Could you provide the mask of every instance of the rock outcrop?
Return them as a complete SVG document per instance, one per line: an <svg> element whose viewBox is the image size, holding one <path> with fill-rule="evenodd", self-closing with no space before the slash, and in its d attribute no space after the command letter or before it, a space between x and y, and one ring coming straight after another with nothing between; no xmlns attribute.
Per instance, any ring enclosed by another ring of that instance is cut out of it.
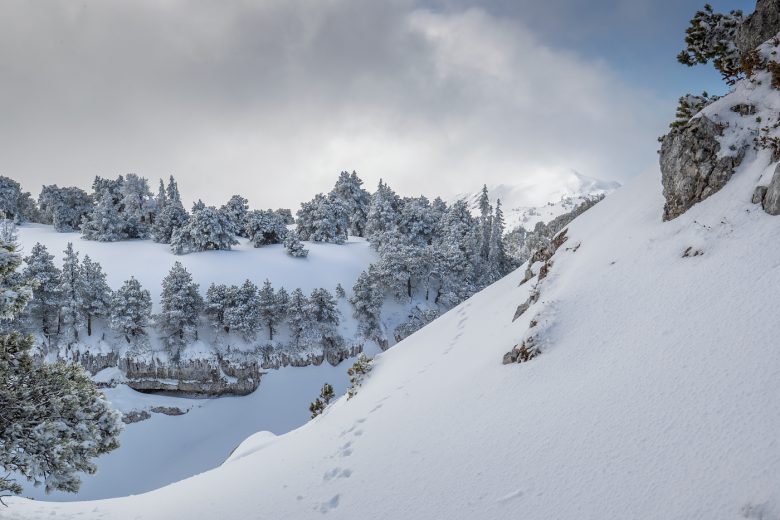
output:
<svg viewBox="0 0 780 520"><path fill-rule="evenodd" d="M777 34L780 30L780 0L758 0L756 7L755 12L746 18L737 30L735 37L735 44L741 53L745 54L751 51L764 42Z"/></svg>
<svg viewBox="0 0 780 520"><path fill-rule="evenodd" d="M663 191L666 202L664 206L663 220L671 220L682 214L695 204L705 199L720 190L730 179L736 167L742 162L745 152L745 148L735 151L733 155L719 156L721 146L718 140L725 128L702 115L681 126L675 128L663 138L660 155Z"/></svg>
<svg viewBox="0 0 780 520"><path fill-rule="evenodd" d="M769 215L780 215L780 165L778 165L769 184L765 189L765 193L761 202L763 208Z"/></svg>

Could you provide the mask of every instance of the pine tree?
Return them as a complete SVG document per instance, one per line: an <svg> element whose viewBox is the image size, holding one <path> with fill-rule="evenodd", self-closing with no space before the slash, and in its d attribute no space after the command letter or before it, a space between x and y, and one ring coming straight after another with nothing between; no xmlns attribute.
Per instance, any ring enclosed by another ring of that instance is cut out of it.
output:
<svg viewBox="0 0 780 520"><path fill-rule="evenodd" d="M191 213L194 213L207 208L206 204L200 199L199 199L195 202L194 202L191 208Z"/></svg>
<svg viewBox="0 0 780 520"><path fill-rule="evenodd" d="M155 198L156 216L162 213L167 204L167 196L164 183L162 179L160 179L159 182L158 192Z"/></svg>
<svg viewBox="0 0 780 520"><path fill-rule="evenodd" d="M277 325L284 319L287 302L282 300L274 290L270 281L266 279L258 294L258 310L261 322L268 330L269 340L273 340L274 335L277 330Z"/></svg>
<svg viewBox="0 0 780 520"><path fill-rule="evenodd" d="M399 232L406 237L407 241L415 245L421 246L430 244L432 242L436 228L436 217L427 198L423 196L415 198L407 198L402 205L399 224ZM393 234L392 230L389 234Z"/></svg>
<svg viewBox="0 0 780 520"><path fill-rule="evenodd" d="M84 238L88 240L94 240L104 242L109 242L122 240L129 237L125 231L126 226L119 214L117 206L110 191L104 191L98 204L82 226L81 230Z"/></svg>
<svg viewBox="0 0 780 520"><path fill-rule="evenodd" d="M163 332L165 342L176 359L187 341L197 339L197 329L199 314L203 307L203 300L198 291L198 284L194 283L191 274L184 268L180 262L176 262L162 282L161 305L161 312L155 316L155 321L159 330Z"/></svg>
<svg viewBox="0 0 780 520"><path fill-rule="evenodd" d="M118 447L118 438L122 424L117 413L112 410L103 396L80 367L76 365L35 363L30 355L33 339L14 332L0 337L0 469L0 497L7 492L17 494L22 492L22 487L8 476L17 474L36 484L43 484L47 492L57 490L76 492L80 486L79 472L94 473L97 468L91 460ZM30 296L29 288L16 273L22 261L13 245L2 243L0 247L0 290L5 296L0 302L0 316L6 322L11 322L21 312Z"/></svg>
<svg viewBox="0 0 780 520"><path fill-rule="evenodd" d="M287 319L293 345L297 348L301 347L306 341L306 337L309 330L309 316L307 311L308 301L306 297L300 288L296 288L290 295L286 311Z"/></svg>
<svg viewBox="0 0 780 520"><path fill-rule="evenodd" d="M382 343L383 335L380 322L380 318L384 295L379 285L379 276L375 267L371 264L368 270L361 273L353 286L353 294L349 301L353 307L353 316L358 322L358 331L363 337Z"/></svg>
<svg viewBox="0 0 780 520"><path fill-rule="evenodd" d="M57 232L69 232L79 230L84 218L91 214L93 210L93 201L89 194L76 187L66 187L60 188L56 185L49 185L43 187L39 197L39 204L41 215L45 223L51 223Z"/></svg>
<svg viewBox="0 0 780 520"><path fill-rule="evenodd" d="M173 232L187 224L189 217L181 201L177 183L171 175L165 194L165 201L163 209L159 212L152 227L152 237L155 242L169 244L171 241Z"/></svg>
<svg viewBox="0 0 780 520"><path fill-rule="evenodd" d="M397 194L386 184L380 180L377 191L372 195L366 222L365 235L374 247L378 248L381 244L385 233L398 230L400 219L401 202Z"/></svg>
<svg viewBox="0 0 780 520"><path fill-rule="evenodd" d="M400 233L385 233L384 243L379 248L380 260L374 264L379 280L398 300L411 299L415 288L424 280L431 267L425 263L429 260L426 251L427 246L414 243Z"/></svg>
<svg viewBox="0 0 780 520"><path fill-rule="evenodd" d="M338 327L340 320L340 315L334 298L325 288L319 288L313 290L308 300L307 313L310 321L311 333L311 338L327 349L339 347L344 343L343 339L338 331Z"/></svg>
<svg viewBox="0 0 780 520"><path fill-rule="evenodd" d="M728 14L716 13L710 4L705 4L704 9L696 12L687 30L685 39L686 47L677 57L679 62L688 66L707 63L712 60L715 68L729 84L733 84L743 73L740 53L735 43L736 32L743 20L743 12L735 9Z"/></svg>
<svg viewBox="0 0 780 520"><path fill-rule="evenodd" d="M122 211L121 215L124 225L123 232L129 238L148 238L155 206L147 179L134 174L129 174L125 177L120 190Z"/></svg>
<svg viewBox="0 0 780 520"><path fill-rule="evenodd" d="M325 383L321 390L318 398L310 404L309 409L312 419L323 413L323 412L335 395L333 387L329 384Z"/></svg>
<svg viewBox="0 0 780 520"><path fill-rule="evenodd" d="M356 395L358 390L363 383L365 379L372 369L372 358L367 357L365 353L361 353L353 365L347 372L350 377L350 381L351 385L347 392L347 399L350 399Z"/></svg>
<svg viewBox="0 0 780 520"><path fill-rule="evenodd" d="M496 203L495 214L492 220L492 227L489 246L488 262L490 275L488 281L490 283L494 282L506 274L507 268L507 260L503 240L504 228L503 213L501 209L501 202L499 198Z"/></svg>
<svg viewBox="0 0 780 520"><path fill-rule="evenodd" d="M329 195L317 194L312 201L303 203L297 214L297 231L300 238L306 240L342 244L348 239L348 218L347 211L342 203L333 193Z"/></svg>
<svg viewBox="0 0 780 520"><path fill-rule="evenodd" d="M13 221L21 219L20 210L20 202L22 194L20 184L12 179L4 176L0 176L0 216L6 219Z"/></svg>
<svg viewBox="0 0 780 520"><path fill-rule="evenodd" d="M143 289L139 281L132 276L114 293L111 301L110 320L111 328L123 334L128 342L146 333L144 328L148 327L151 319L152 303L150 294L148 290Z"/></svg>
<svg viewBox="0 0 780 520"><path fill-rule="evenodd" d="M75 342L79 340L79 329L85 324L82 312L83 304L81 282L81 268L79 264L78 255L73 249L73 245L69 242L66 247L62 270L60 277L60 286L59 291L61 295L61 319L62 323L65 327L69 337Z"/></svg>
<svg viewBox="0 0 780 520"><path fill-rule="evenodd" d="M249 211L248 200L240 195L233 195L226 204L222 206L219 210L224 216L227 221L233 226L233 234L244 237L247 237L244 226L245 220Z"/></svg>
<svg viewBox="0 0 780 520"><path fill-rule="evenodd" d="M106 281L106 275L103 271L99 263L93 261L87 254L82 261L80 278L81 282L80 286L82 303L82 312L86 321L88 337L92 335L93 325L93 320L97 318L104 318L108 317L110 313L112 294L111 290Z"/></svg>
<svg viewBox="0 0 780 520"><path fill-rule="evenodd" d="M231 328L242 335L247 340L254 338L260 325L260 318L257 286L247 279L240 287L236 288L234 304L226 308L225 315L225 319Z"/></svg>
<svg viewBox="0 0 780 520"><path fill-rule="evenodd" d="M33 288L33 295L28 308L30 315L41 323L41 331L48 336L59 332L59 309L62 299L60 287L60 272L53 262L54 256L49 254L47 248L39 243L36 243L31 250L30 255L25 258L26 267L23 273L24 277Z"/></svg>
<svg viewBox="0 0 780 520"><path fill-rule="evenodd" d="M342 171L330 195L339 200L345 209L347 216L347 221L350 235L359 236L364 236L367 217L370 205L371 197L369 193L361 187L363 183L354 170L350 175L346 171Z"/></svg>
<svg viewBox="0 0 780 520"><path fill-rule="evenodd" d="M335 293L337 298L344 298L346 297L346 293L343 287L340 283L337 283L337 285L335 289Z"/></svg>
<svg viewBox="0 0 780 520"><path fill-rule="evenodd" d="M244 236L248 238L256 248L265 245L282 243L287 235L287 228L282 217L276 213L270 210L266 211L255 210L247 213L244 218L243 223Z"/></svg>
<svg viewBox="0 0 780 520"><path fill-rule="evenodd" d="M288 232L286 237L284 240L284 246L288 253L290 255L297 258L304 258L308 256L309 250L304 247L298 236L297 232L293 230Z"/></svg>
<svg viewBox="0 0 780 520"><path fill-rule="evenodd" d="M235 304L235 294L238 289L234 286L230 287L224 284L216 284L212 283L207 290L204 306L204 310L212 326L217 330L221 329L225 332L230 332L230 326L225 317L227 308Z"/></svg>
<svg viewBox="0 0 780 520"><path fill-rule="evenodd" d="M175 254L182 254L212 250L230 250L232 246L238 244L233 233L233 226L222 213L212 207L206 207L194 211L186 224L174 232L171 238L171 251Z"/></svg>
<svg viewBox="0 0 780 520"><path fill-rule="evenodd" d="M483 186L479 201L480 216L479 225L479 243L478 245L480 258L484 264L488 261L492 227L492 208L490 204L488 192L486 185Z"/></svg>

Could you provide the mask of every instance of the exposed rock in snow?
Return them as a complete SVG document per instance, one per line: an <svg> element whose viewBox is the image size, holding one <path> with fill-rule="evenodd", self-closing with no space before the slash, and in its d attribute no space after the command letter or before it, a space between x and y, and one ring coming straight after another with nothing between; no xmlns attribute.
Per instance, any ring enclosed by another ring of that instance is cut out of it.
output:
<svg viewBox="0 0 780 520"><path fill-rule="evenodd" d="M663 138L660 157L663 191L666 201L663 214L664 220L671 220L682 214L695 204L705 199L722 188L733 174L735 168L742 162L745 151L744 146L733 155L720 156L721 145L719 139L725 127L702 115L692 119L689 123L673 129Z"/></svg>
<svg viewBox="0 0 780 520"><path fill-rule="evenodd" d="M768 186L764 189L765 193L762 200L762 207L769 215L780 215L780 164L776 168L771 181Z"/></svg>
<svg viewBox="0 0 780 520"><path fill-rule="evenodd" d="M737 30L735 37L735 43L740 52L744 54L753 50L759 45L777 34L780 30L780 0L758 0L754 13L747 17Z"/></svg>

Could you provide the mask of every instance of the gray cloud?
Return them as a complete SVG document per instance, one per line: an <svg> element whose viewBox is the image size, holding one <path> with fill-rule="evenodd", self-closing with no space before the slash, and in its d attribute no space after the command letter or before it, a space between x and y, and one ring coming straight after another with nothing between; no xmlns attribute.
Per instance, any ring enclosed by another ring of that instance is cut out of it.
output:
<svg viewBox="0 0 780 520"><path fill-rule="evenodd" d="M331 185L340 169L356 169L372 189L381 176L402 193L452 194L488 183L554 183L561 173L573 169L587 175L624 180L655 162L655 136L662 132L669 111L668 100L626 84L605 62L549 46L517 17L467 5L425 5L412 1L367 2L359 0L275 0L238 2L137 0L133 2L73 1L33 2L12 0L0 6L0 173L14 177L35 194L43 183L88 185L94 176L134 172L153 179L173 173L179 178L185 197L220 203L233 193L244 193L255 207L294 205Z"/></svg>

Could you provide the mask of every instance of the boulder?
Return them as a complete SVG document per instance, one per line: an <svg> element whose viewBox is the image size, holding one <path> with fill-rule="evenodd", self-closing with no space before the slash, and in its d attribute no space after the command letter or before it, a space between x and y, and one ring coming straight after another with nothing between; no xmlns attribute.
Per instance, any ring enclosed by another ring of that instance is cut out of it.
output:
<svg viewBox="0 0 780 520"><path fill-rule="evenodd" d="M767 186L757 186L754 191L751 201L755 204L762 204L765 196L767 192Z"/></svg>
<svg viewBox="0 0 780 520"><path fill-rule="evenodd" d="M780 215L780 165L778 165L769 184L766 188L766 192L762 201L762 207L769 215Z"/></svg>
<svg viewBox="0 0 780 520"><path fill-rule="evenodd" d="M682 214L695 204L705 199L720 190L730 179L735 169L743 160L746 147L741 148L732 155L717 157L721 147L718 138L725 128L702 115L681 126L674 129L663 138L660 154L660 164L662 176L663 193L666 200L663 215L663 220L671 220Z"/></svg>

